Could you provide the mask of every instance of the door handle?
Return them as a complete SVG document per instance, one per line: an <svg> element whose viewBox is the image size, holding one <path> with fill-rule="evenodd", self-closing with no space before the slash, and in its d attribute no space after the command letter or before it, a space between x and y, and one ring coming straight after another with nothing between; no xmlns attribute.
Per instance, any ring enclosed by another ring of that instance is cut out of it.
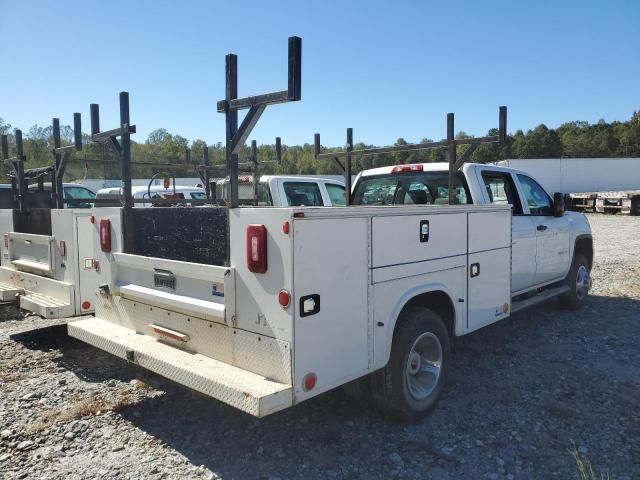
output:
<svg viewBox="0 0 640 480"><path fill-rule="evenodd" d="M537 228L538 231L543 231L547 230L548 227L545 225L538 225Z"/></svg>

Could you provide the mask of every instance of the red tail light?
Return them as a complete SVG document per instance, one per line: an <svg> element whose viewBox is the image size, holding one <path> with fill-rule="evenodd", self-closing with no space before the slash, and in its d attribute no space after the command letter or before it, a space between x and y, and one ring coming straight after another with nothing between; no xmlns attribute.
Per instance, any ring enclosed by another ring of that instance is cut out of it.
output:
<svg viewBox="0 0 640 480"><path fill-rule="evenodd" d="M393 167L391 174L392 173L397 173L418 172L422 172L423 170L423 165L421 164L413 164L411 165L401 165Z"/></svg>
<svg viewBox="0 0 640 480"><path fill-rule="evenodd" d="M63 240L62 239L59 243L59 250L60 256L65 257L66 255L66 242Z"/></svg>
<svg viewBox="0 0 640 480"><path fill-rule="evenodd" d="M111 229L110 220L106 219L102 219L99 224L100 240L101 250L104 252L111 252Z"/></svg>
<svg viewBox="0 0 640 480"><path fill-rule="evenodd" d="M316 374L312 373L308 373L303 379L303 389L306 393L307 392L311 390L315 387L317 382L317 378Z"/></svg>
<svg viewBox="0 0 640 480"><path fill-rule="evenodd" d="M251 224L247 226L246 235L246 243L247 265L249 271L256 273L265 273L267 270L267 231L265 226L261 224Z"/></svg>

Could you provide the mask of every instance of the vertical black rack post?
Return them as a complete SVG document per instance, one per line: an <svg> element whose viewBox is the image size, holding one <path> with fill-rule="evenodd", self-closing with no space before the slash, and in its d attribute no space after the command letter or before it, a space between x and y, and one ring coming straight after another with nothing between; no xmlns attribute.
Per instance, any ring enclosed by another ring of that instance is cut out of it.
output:
<svg viewBox="0 0 640 480"><path fill-rule="evenodd" d="M301 99L301 38L291 36L288 40L288 86L287 90L242 98L237 98L237 56L233 54L227 54L225 61L226 94L224 100L218 102L217 111L225 114L226 132L226 158L227 174L229 178L229 196L227 203L230 208L235 208L239 207L238 184L238 153L268 105L297 101ZM240 126L238 126L238 110L249 109Z"/></svg>
<svg viewBox="0 0 640 480"><path fill-rule="evenodd" d="M74 113L74 144L62 147L61 145L60 122L58 118L53 118L52 125L54 147L52 151L54 159L53 169L51 173L52 193L52 200L54 207L60 209L64 208L65 203L63 185L63 179L68 160L73 152L82 150L82 146L81 113Z"/></svg>
<svg viewBox="0 0 640 480"><path fill-rule="evenodd" d="M124 252L129 253L133 251L133 229L131 225L132 215L131 211L133 207L131 167L131 146L130 135L136 132L136 126L130 124L129 99L129 92L120 92L119 96L120 108L120 127L110 130L100 132L100 125L99 104L90 104L91 122L91 140L97 143L108 144L116 157L120 160L121 164L123 191L123 234Z"/></svg>
<svg viewBox="0 0 640 480"><path fill-rule="evenodd" d="M499 106L499 134L476 138L462 139L455 139L454 122L454 113L447 114L447 139L443 141L401 145L389 147L372 148L357 150L353 150L353 132L352 128L347 128L347 142L346 149L342 151L329 152L321 153L321 140L319 132L314 135L315 159L332 158L345 175L346 205L351 205L351 161L352 157L389 153L403 152L439 148L447 148L449 168L448 191L448 204L454 204L454 181L456 173L471 156L480 145L499 142L503 143L507 141L507 106ZM469 147L460 158L457 158L456 149L458 145L469 145ZM345 159L344 164L340 161L340 157Z"/></svg>
<svg viewBox="0 0 640 480"><path fill-rule="evenodd" d="M14 182L16 191L15 198L18 209L23 213L26 209L26 202L27 186L24 171L24 163L26 159L23 150L23 144L22 131L17 128L14 132L16 147L16 156L10 158L9 154L8 139L7 135L2 135L1 140L2 157L4 162L10 164L14 172L15 177L15 181L12 181L12 190L14 187Z"/></svg>

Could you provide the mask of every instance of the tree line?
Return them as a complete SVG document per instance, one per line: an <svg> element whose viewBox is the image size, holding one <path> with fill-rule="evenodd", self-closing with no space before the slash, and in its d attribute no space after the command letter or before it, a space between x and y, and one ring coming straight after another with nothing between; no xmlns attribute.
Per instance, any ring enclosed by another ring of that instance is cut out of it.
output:
<svg viewBox="0 0 640 480"><path fill-rule="evenodd" d="M640 157L640 112L634 112L628 121L607 123L603 119L594 124L583 121L567 122L553 130L542 124L526 132L518 130L509 136L505 144L483 144L472 154L471 161L485 163L510 158L611 157ZM194 165L202 165L205 141L198 139L190 141L185 137L160 128L151 132L144 142L132 141L133 178L147 178L164 169L178 177L197 177ZM120 167L108 146L92 142L89 135L83 133L83 151L75 153L68 165L65 178L69 181L85 178L120 178ZM280 174L336 174L340 172L332 160L315 160L313 144L283 146L281 164L265 164L262 172ZM354 158L353 165L354 174L363 169L393 164L446 161L446 148L376 155ZM35 125L23 133L23 142L27 168L44 166L52 163L52 128ZM208 146L210 163L221 167L212 172L210 176L224 176L225 146L219 142ZM8 135L11 156L15 155L15 142L12 126L0 117L0 133ZM259 145L258 150L258 162L275 160L275 145ZM73 128L66 125L61 127L62 145L73 144ZM245 145L240 154L241 162L249 159L249 148ZM354 149L373 148L377 146L360 143L354 145ZM1 172L4 180L9 167L3 164ZM455 138L472 138L464 132L459 132ZM399 138L394 145L408 144L405 139ZM343 148L323 147L323 151L335 151ZM458 146L460 156L468 146ZM491 129L487 135L497 135L497 129ZM423 138L420 142L429 142L435 139Z"/></svg>

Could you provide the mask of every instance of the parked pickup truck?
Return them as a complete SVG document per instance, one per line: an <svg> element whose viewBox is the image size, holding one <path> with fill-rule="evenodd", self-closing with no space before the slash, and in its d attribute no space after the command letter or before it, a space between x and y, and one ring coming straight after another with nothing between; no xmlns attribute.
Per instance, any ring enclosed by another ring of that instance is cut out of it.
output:
<svg viewBox="0 0 640 480"><path fill-rule="evenodd" d="M257 205L262 206L339 206L345 204L345 192L344 181L319 177L272 175L262 175L257 184ZM254 193L253 176L245 175L239 177L239 197L241 204L249 204L254 202ZM228 192L228 179L220 179L214 182L215 197L221 199L227 198Z"/></svg>
<svg viewBox="0 0 640 480"><path fill-rule="evenodd" d="M569 308L583 305L589 290L593 251L589 226L583 214L563 213L563 201L550 197L530 176L507 168L467 164L455 178L455 205L448 205L446 167L435 164L417 164L369 170L358 175L352 191L355 206L338 208L282 207L132 209L124 216L119 208L96 209L93 239L100 275L95 301L95 317L69 323L69 335L260 418L347 383L369 394L385 411L409 421L422 417L435 405L444 387L450 364L450 337L465 334L508 317L521 308L558 295ZM124 252L127 237L133 247Z"/></svg>

